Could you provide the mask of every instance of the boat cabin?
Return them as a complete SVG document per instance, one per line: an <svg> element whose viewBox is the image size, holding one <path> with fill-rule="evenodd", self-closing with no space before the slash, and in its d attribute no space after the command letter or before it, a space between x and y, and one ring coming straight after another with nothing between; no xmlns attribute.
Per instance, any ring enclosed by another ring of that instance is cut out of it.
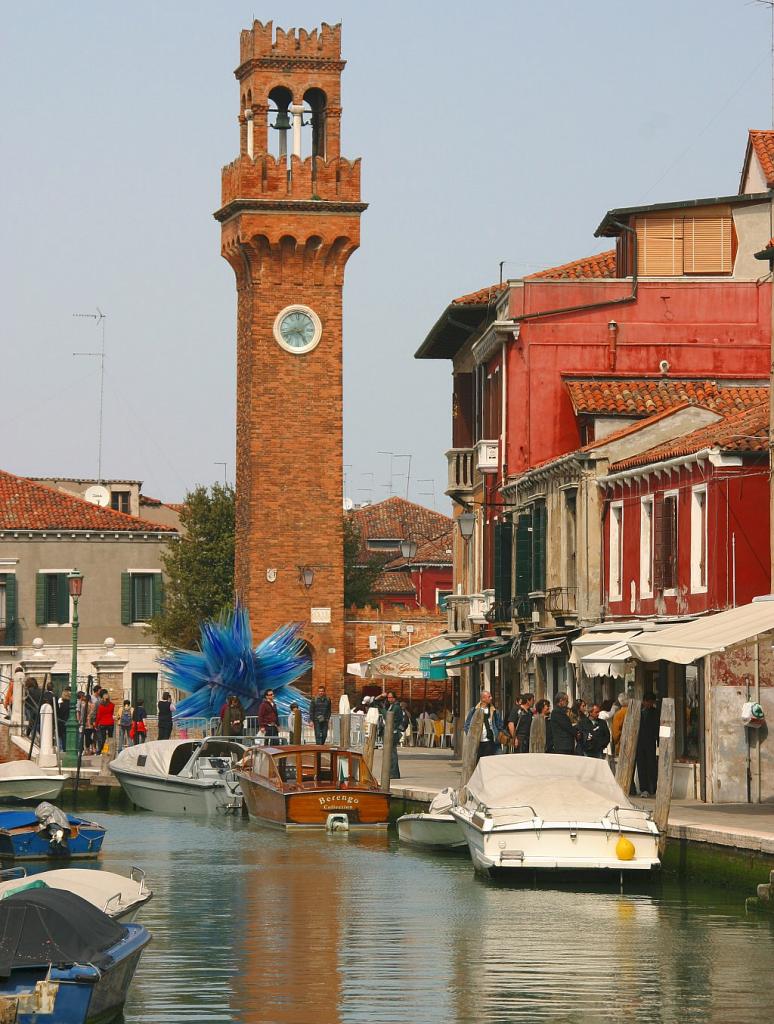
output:
<svg viewBox="0 0 774 1024"><path fill-rule="evenodd" d="M360 790L379 790L379 786L369 770L361 754L353 751L323 746L302 745L277 748L254 748L246 756L244 767L265 785L287 792L310 789L339 789L356 788Z"/></svg>

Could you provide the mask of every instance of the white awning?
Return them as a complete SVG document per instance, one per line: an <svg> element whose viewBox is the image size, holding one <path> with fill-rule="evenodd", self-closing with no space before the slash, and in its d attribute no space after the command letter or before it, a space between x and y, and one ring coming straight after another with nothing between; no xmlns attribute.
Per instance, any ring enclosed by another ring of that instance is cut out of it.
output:
<svg viewBox="0 0 774 1024"><path fill-rule="evenodd" d="M590 631L574 640L572 644L572 651L569 661L576 666L581 665L583 659L587 656L603 650L616 643L627 640L639 634L641 629L625 631Z"/></svg>
<svg viewBox="0 0 774 1024"><path fill-rule="evenodd" d="M420 679L424 677L419 665L419 656L435 654L456 647L455 642L444 633L385 654L379 655L366 662L347 664L347 671L362 678L413 678ZM356 665L359 671L353 671Z"/></svg>
<svg viewBox="0 0 774 1024"><path fill-rule="evenodd" d="M586 676L591 677L607 676L624 678L626 671L626 662L633 657L627 640L617 642L582 657L580 663Z"/></svg>
<svg viewBox="0 0 774 1024"><path fill-rule="evenodd" d="M712 653L720 652L733 645L747 641L762 633L774 630L774 601L759 601L695 620L668 627L653 634L643 634L628 643L634 657L641 661L652 662L663 660L679 664L689 664Z"/></svg>

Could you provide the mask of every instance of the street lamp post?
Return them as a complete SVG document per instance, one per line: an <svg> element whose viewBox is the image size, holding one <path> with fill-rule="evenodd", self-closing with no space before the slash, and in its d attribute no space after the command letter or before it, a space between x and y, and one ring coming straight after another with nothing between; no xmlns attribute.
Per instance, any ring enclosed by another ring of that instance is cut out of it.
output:
<svg viewBox="0 0 774 1024"><path fill-rule="evenodd" d="M77 673L78 629L79 624L78 613L78 603L82 592L83 582L83 576L77 569L73 569L67 576L69 592L73 602L72 631L72 657L70 687L71 695L69 713L66 728L66 749L63 762L66 766L73 767L77 766L78 744L77 701Z"/></svg>

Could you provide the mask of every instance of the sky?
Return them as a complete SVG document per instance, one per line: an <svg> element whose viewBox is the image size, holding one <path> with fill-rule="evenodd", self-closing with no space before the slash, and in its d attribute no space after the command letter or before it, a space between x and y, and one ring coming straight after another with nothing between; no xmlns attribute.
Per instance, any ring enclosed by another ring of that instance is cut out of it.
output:
<svg viewBox="0 0 774 1024"><path fill-rule="evenodd" d="M252 3L157 0L6 3L2 3L0 251L2 358L1 469L27 476L97 477L101 359L73 352L99 352L105 329L102 477L140 480L146 494L176 502L198 484L234 479L236 302L233 272L219 254L220 169L238 154L238 33L256 18L287 27L343 22L342 156L362 157L363 237L347 268L344 298L345 490L354 501L378 501L392 493L447 511L445 450L451 445L450 363L412 357L451 298L497 281L501 259L510 278L606 249L592 233L608 208L734 193L738 185L748 129L772 126L770 10L753 0L585 0L477 0L424 0ZM73 316L100 310L106 320Z"/></svg>

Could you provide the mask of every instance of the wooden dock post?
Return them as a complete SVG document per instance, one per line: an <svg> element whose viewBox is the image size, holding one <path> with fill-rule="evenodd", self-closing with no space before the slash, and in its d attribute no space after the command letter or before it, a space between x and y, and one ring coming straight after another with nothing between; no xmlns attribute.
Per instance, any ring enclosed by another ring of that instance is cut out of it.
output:
<svg viewBox="0 0 774 1024"><path fill-rule="evenodd" d="M293 745L298 745L301 743L302 727L302 714L300 709L296 708L293 713L293 719L291 741Z"/></svg>
<svg viewBox="0 0 774 1024"><path fill-rule="evenodd" d="M675 703L673 698L663 698L661 705L658 747L659 751L657 787L655 797L654 821L661 834L659 840L659 855L663 856L667 838L667 831L672 791L675 747Z"/></svg>
<svg viewBox="0 0 774 1024"><path fill-rule="evenodd" d="M351 717L349 713L340 716L340 746L345 749L350 749L351 743Z"/></svg>
<svg viewBox="0 0 774 1024"><path fill-rule="evenodd" d="M533 715L530 726L529 741L529 753L545 753L546 741L546 720L543 714Z"/></svg>
<svg viewBox="0 0 774 1024"><path fill-rule="evenodd" d="M637 742L638 737L641 712L641 700L632 698L629 701L620 741L615 777L624 794L628 796L631 789L635 767Z"/></svg>
<svg viewBox="0 0 774 1024"><path fill-rule="evenodd" d="M381 789L386 792L390 792L390 769L395 739L394 734L394 725L395 711L388 711L385 716L384 725L384 731L382 753L381 776Z"/></svg>
<svg viewBox="0 0 774 1024"><path fill-rule="evenodd" d="M366 732L363 750L363 758L370 772L373 770L373 766L375 745L378 728L377 723L366 723Z"/></svg>
<svg viewBox="0 0 774 1024"><path fill-rule="evenodd" d="M478 751L483 725L483 711L478 707L474 712L467 732L463 742L462 765L460 780L460 791L466 785L476 767Z"/></svg>

